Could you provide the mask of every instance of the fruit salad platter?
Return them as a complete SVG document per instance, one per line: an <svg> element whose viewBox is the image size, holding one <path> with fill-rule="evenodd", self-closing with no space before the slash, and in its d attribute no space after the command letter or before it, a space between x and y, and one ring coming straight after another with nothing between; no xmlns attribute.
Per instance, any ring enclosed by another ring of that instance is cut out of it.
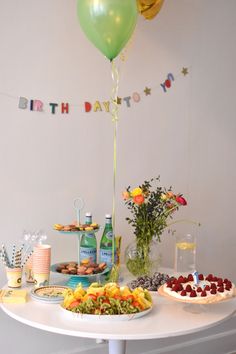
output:
<svg viewBox="0 0 236 354"><path fill-rule="evenodd" d="M93 319L98 318L104 320L128 320L144 316L152 310L152 298L148 290L139 287L132 291L128 286L120 286L115 283L108 283L103 286L98 283L92 283L86 291L80 284L75 290L67 289L64 293L64 300L61 307L65 314L78 319Z"/></svg>

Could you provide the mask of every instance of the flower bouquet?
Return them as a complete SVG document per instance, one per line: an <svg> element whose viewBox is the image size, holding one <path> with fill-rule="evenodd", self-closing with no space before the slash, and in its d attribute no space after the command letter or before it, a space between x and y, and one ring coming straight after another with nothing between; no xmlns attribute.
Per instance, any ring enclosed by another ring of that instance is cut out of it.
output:
<svg viewBox="0 0 236 354"><path fill-rule="evenodd" d="M123 197L125 204L133 216L125 218L134 229L134 233L136 238L136 248L132 253L134 255L126 260L126 265L128 269L133 275L137 276L151 273L152 267L152 259L150 258L151 244L153 239L159 242L161 241L161 235L165 228L169 226L168 221L179 208L179 207L187 205L186 199L180 194L174 194L171 189L171 186L168 190L157 185L160 180L161 177L153 178L149 181L144 181L144 183L138 187L131 190L130 185L123 193Z"/></svg>

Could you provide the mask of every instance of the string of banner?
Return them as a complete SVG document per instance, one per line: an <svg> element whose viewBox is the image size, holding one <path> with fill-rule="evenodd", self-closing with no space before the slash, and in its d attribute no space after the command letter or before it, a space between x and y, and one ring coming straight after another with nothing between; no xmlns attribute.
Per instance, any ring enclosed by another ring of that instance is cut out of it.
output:
<svg viewBox="0 0 236 354"><path fill-rule="evenodd" d="M46 103L39 99L34 99L22 96L18 97L2 92L0 92L0 95L9 97L10 98L17 99L18 103L18 108L24 110L29 110L33 112L44 112L49 111L50 114L69 114L71 111L71 107L80 107L85 113L98 112L104 112L109 113L112 109L110 100L94 100L96 102L86 101L82 104L75 104L67 102L52 102ZM166 74L163 81L158 86L154 87L150 87L146 86L142 92L134 92L130 95L123 97L117 97L116 101L118 105L123 105L127 108L131 108L132 105L141 102L142 97L146 97L151 95L155 91L159 88L162 93L166 94L172 87L177 78L181 75L186 76L189 72L189 68L183 67L180 74L175 75L171 72Z"/></svg>

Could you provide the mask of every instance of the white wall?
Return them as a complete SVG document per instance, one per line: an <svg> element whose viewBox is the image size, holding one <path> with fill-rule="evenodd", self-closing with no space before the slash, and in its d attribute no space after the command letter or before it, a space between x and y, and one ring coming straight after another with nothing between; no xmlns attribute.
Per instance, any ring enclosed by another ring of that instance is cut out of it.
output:
<svg viewBox="0 0 236 354"><path fill-rule="evenodd" d="M181 211L178 216L198 220L203 224L198 231L198 245L197 258L200 271L221 274L236 280L234 261L235 257L235 176L235 72L234 68L236 56L235 41L235 20L236 2L232 0L166 0L162 11L153 21L147 22L140 17L133 39L127 53L125 62L118 61L120 72L119 96L124 97L136 91L140 92L147 86L152 87L152 94L129 108L120 106L118 129L118 162L116 212L117 233L123 235L123 249L132 239L132 231L125 222L127 212L120 197L121 191L129 184L136 185L147 179L161 174L161 184L184 194L188 201L188 207ZM53 262L76 258L75 239L58 235L52 228L53 223L67 223L74 219L73 199L81 195L86 203L86 210L92 211L95 219L102 225L105 213L112 211L112 191L113 127L109 113L84 113L82 105L85 100L93 102L109 98L112 86L110 63L86 39L79 26L76 16L76 2L71 0L31 1L25 0L0 3L0 99L1 119L0 140L1 178L0 189L1 241L10 245L20 238L23 229L45 229L48 235L48 241L53 246ZM78 340L44 333L29 328L24 332L21 325L1 314L0 327L11 326L11 333L22 333L20 348L16 349L13 344L9 353L26 353L26 343L38 342L44 338L47 345L44 354L59 352L58 343L64 342L63 353L68 353ZM67 101L79 106L71 107L71 113L66 117L60 114L51 115L47 106L44 113L18 109L18 96L23 96L48 102L58 102ZM161 246L165 265L173 265L174 241L167 235ZM177 77L168 93L163 93L159 86L170 71ZM181 70L183 66L189 67L189 75L183 77ZM87 345L90 341L80 339L80 345ZM1 284L5 282L3 267L1 273ZM42 351L35 348L35 353Z"/></svg>

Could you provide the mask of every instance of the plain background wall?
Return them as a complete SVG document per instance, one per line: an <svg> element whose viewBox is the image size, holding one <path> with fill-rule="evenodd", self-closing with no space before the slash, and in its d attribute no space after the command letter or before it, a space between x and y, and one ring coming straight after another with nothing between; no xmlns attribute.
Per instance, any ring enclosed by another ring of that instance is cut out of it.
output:
<svg viewBox="0 0 236 354"><path fill-rule="evenodd" d="M142 94L141 101L127 108L123 102L119 110L116 215L117 233L123 236L122 252L132 239L132 231L124 220L128 213L121 199L121 191L130 184L135 186L147 179L160 175L162 186L173 186L174 191L184 193L189 205L176 214L176 218L186 218L200 221L202 225L197 231L198 235L197 262L199 271L222 274L236 281L235 270L235 176L235 63L236 55L235 42L236 24L235 20L236 2L232 0L166 0L160 14L153 20L148 22L139 16L135 33L125 55L125 61L116 60L120 71L119 96L124 97L143 90L147 86L152 88L151 95L146 97ZM8 245L15 243L21 237L23 229L33 230L44 229L53 248L53 263L76 258L76 239L72 236L63 236L52 230L53 223L68 223L76 218L73 203L74 198L82 195L86 204L84 211L91 211L96 221L103 225L105 213L112 210L113 136L113 127L110 114L104 112L84 113L83 101L107 100L110 96L112 87L110 63L85 37L81 30L76 17L76 2L72 0L55 0L45 1L0 1L0 105L1 115L0 144L1 178L0 189L1 241ZM69 115L51 114L48 105L43 113L18 109L18 96L50 102L68 102L73 104ZM59 346L59 337L27 328L27 344L44 338L48 348L45 353L57 352L55 337ZM174 240L166 234L160 247L165 265L173 266ZM11 337L4 337L8 344L21 325L1 314L0 325L2 329L11 327ZM168 92L164 93L160 86L170 71L176 78ZM64 353L69 352L69 346L75 347L76 339L63 337ZM25 339L22 328L21 346L17 351L12 343L10 353L25 353ZM189 74L185 78L181 73L182 67L189 67ZM6 282L3 266L1 272L1 283ZM177 230L189 230L190 226L184 225ZM91 342L80 339L81 345Z"/></svg>

